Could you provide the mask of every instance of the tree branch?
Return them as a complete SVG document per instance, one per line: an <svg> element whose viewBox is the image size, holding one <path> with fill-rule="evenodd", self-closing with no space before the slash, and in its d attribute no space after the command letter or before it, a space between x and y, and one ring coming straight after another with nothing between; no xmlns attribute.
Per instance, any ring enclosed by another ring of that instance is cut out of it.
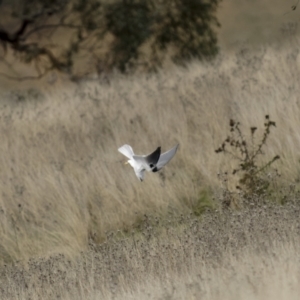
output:
<svg viewBox="0 0 300 300"><path fill-rule="evenodd" d="M82 26L70 24L63 24L57 23L59 24L48 24L37 27L32 29L33 30L28 31L26 35L25 34L24 39L26 39L31 35L38 32L39 31L50 29L65 28L75 29L79 29L83 27Z"/></svg>
<svg viewBox="0 0 300 300"><path fill-rule="evenodd" d="M43 77L51 70L48 69L43 72L43 73L36 76L21 76L23 77L15 76L11 76L6 74L2 72L0 72L0 76L4 77L11 80L21 81L25 81L41 79Z"/></svg>

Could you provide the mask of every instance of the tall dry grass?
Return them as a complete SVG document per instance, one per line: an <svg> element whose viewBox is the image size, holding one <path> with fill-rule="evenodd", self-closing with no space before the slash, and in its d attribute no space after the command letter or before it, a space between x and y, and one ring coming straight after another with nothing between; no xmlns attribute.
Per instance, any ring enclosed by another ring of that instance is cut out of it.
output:
<svg viewBox="0 0 300 300"><path fill-rule="evenodd" d="M107 83L83 82L77 86L69 86L63 82L44 90L14 91L2 95L0 116L1 152L0 186L1 190L0 207L0 253L2 262L27 258L33 255L60 252L73 255L86 248L91 235L96 242L105 241L108 231L119 229L129 229L140 221L141 216L146 213L160 215L192 212L195 206L202 206L202 192L209 190L216 191L221 186L216 174L223 170L230 170L235 162L213 152L229 131L229 119L233 118L240 121L246 133L253 124L262 129L265 114L269 114L278 126L272 133L262 159L267 160L279 154L282 159L276 163L283 183L299 182L299 171L300 121L299 117L300 61L298 40L292 40L287 47L265 48L258 50L242 49L233 56L222 56L212 66L195 62L184 68L175 67L168 71L162 71L157 74L126 77L116 74ZM129 143L137 154L150 152L160 145L164 151L179 143L180 147L175 157L160 174L147 174L144 182L140 184L131 168L122 163L126 160L116 149L124 143Z"/></svg>
<svg viewBox="0 0 300 300"><path fill-rule="evenodd" d="M237 212L228 211L205 214L201 220L192 216L172 217L165 221L160 221L154 218L148 218L139 232L131 235L115 237L110 237L108 241L101 245L90 244L89 250L71 261L63 255L32 259L25 265L20 263L0 269L0 299L98 299L210 299L214 300L225 299L261 299L290 300L299 298L300 269L299 258L300 233L299 220L300 207L298 201L284 206L276 206L258 207Z"/></svg>

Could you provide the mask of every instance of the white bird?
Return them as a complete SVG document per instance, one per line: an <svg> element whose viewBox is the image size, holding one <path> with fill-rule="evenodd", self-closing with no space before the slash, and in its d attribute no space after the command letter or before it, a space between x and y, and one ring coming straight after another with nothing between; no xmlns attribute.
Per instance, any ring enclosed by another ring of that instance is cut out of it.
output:
<svg viewBox="0 0 300 300"><path fill-rule="evenodd" d="M179 144L174 147L165 153L161 154L161 147L159 147L152 153L148 155L135 155L130 145L126 144L122 146L117 150L129 159L126 163L128 163L132 166L134 170L136 175L140 181L144 181L144 172L147 171L157 172L170 161L175 154L178 148Z"/></svg>

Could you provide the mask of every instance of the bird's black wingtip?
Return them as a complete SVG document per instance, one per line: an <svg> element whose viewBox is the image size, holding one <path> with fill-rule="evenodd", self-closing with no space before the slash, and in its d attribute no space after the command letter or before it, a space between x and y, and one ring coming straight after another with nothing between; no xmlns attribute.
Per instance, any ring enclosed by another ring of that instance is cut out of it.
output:
<svg viewBox="0 0 300 300"><path fill-rule="evenodd" d="M152 170L152 172L158 172L158 168L155 166Z"/></svg>

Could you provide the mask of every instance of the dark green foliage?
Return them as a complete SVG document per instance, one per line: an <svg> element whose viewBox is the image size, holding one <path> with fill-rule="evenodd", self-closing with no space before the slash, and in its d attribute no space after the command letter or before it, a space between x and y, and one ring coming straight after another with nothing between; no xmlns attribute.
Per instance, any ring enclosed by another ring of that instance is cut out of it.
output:
<svg viewBox="0 0 300 300"><path fill-rule="evenodd" d="M130 0L126 1L118 1L107 6L106 21L106 28L107 32L113 33L116 39L112 54L114 63L122 70L133 65L140 57L140 46L147 41L151 47L150 62L147 66L152 69L162 64L165 55L171 52L172 60L176 63L182 63L192 58L207 59L214 57L218 51L216 34L214 30L219 24L215 16L216 11L220 0L203 1L199 0L168 0L164 1L154 0Z"/></svg>
<svg viewBox="0 0 300 300"><path fill-rule="evenodd" d="M270 132L271 127L276 126L275 122L270 120L269 115L265 115L264 131L261 139L256 145L255 140L255 135L257 131L257 127L250 127L250 141L246 140L240 128L240 123L230 119L230 135L227 137L219 148L214 151L217 153L223 153L233 159L237 162L237 166L232 173L233 176L238 176L239 185L236 186L237 190L240 190L245 199L253 201L254 197L261 199L265 196L271 184L272 178L267 176L265 171L270 169L270 167L276 160L280 159L279 155L276 155L271 159L259 165L259 156L264 154L262 150L266 145ZM227 174L225 174L225 181L229 180ZM227 196L231 194L228 192Z"/></svg>
<svg viewBox="0 0 300 300"><path fill-rule="evenodd" d="M192 58L197 58L201 59L205 58L212 57L218 52L216 34L213 29L213 26L220 26L215 16L219 0L206 1L192 0L168 0L164 2L164 12L158 17L158 32L155 33L156 37L155 43L161 50L165 50L168 46L172 46L176 49L176 53L173 57L174 62L180 62Z"/></svg>
<svg viewBox="0 0 300 300"><path fill-rule="evenodd" d="M140 46L152 35L151 26L153 22L151 12L152 14L148 1L119 1L115 3L107 6L105 15L106 23L106 30L111 33L116 37L116 41L112 49L112 54L114 63L121 71L125 71L126 67L130 67L130 61L138 59L139 53L138 51Z"/></svg>
<svg viewBox="0 0 300 300"><path fill-rule="evenodd" d="M209 59L215 56L218 50L215 29L219 24L215 15L220 0L123 0L110 1L106 0L45 0L19 0L17 5L11 6L11 15L19 22L19 27L13 32L4 26L0 31L0 44L6 52L10 48L23 63L35 63L40 76L53 69L74 75L74 62L80 57L93 57L95 61L94 67L99 70L96 62L104 62L107 69L117 68L124 72L142 64L147 69L154 69L162 64L166 56L170 56L175 63L183 63L190 58ZM66 30L66 41L61 45L55 44L55 35L58 30ZM49 37L53 38L53 43L46 42ZM107 37L113 37L113 41L107 42ZM100 54L99 48L106 50Z"/></svg>

